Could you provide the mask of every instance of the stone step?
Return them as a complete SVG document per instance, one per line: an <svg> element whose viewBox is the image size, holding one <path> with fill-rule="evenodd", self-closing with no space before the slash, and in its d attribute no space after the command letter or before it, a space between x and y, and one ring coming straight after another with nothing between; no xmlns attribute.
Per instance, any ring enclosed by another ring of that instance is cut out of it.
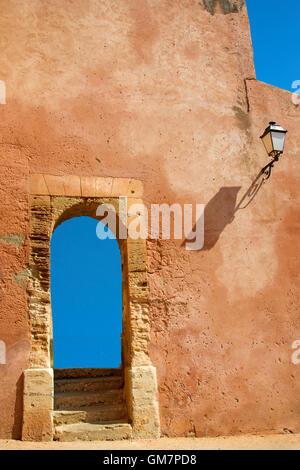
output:
<svg viewBox="0 0 300 470"><path fill-rule="evenodd" d="M82 441L105 440L113 440L130 439L132 436L132 429L130 424L126 423L113 423L95 424L81 423L79 424L73 424L56 426L54 432L54 440L68 442L80 440Z"/></svg>
<svg viewBox="0 0 300 470"><path fill-rule="evenodd" d="M103 377L114 376L123 377L123 369L119 368L70 368L66 369L54 369L54 379L61 379L82 378Z"/></svg>
<svg viewBox="0 0 300 470"><path fill-rule="evenodd" d="M127 421L127 412L125 404L121 404L107 405L102 405L95 407L84 407L80 410L57 410L52 412L53 422L55 426L81 423L97 423L99 424L105 422L117 421L120 422Z"/></svg>
<svg viewBox="0 0 300 470"><path fill-rule="evenodd" d="M120 376L104 376L100 377L91 377L73 378L55 379L54 384L54 389L55 393L68 392L84 392L106 390L119 389L123 387L123 378Z"/></svg>
<svg viewBox="0 0 300 470"><path fill-rule="evenodd" d="M114 390L107 390L92 392L78 392L56 393L54 396L54 410L78 410L84 407L100 405L105 405L121 403L123 402L123 389L116 389Z"/></svg>

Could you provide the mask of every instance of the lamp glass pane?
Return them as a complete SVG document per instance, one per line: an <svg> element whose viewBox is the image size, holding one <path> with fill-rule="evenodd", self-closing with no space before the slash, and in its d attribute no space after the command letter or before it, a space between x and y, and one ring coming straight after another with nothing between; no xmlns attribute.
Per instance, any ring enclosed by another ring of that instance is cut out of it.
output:
<svg viewBox="0 0 300 470"><path fill-rule="evenodd" d="M271 133L269 131L262 139L267 152L269 155L273 150L273 145L271 137Z"/></svg>
<svg viewBox="0 0 300 470"><path fill-rule="evenodd" d="M273 149L280 152L283 152L284 148L285 137L285 133L276 131L271 131L273 144Z"/></svg>

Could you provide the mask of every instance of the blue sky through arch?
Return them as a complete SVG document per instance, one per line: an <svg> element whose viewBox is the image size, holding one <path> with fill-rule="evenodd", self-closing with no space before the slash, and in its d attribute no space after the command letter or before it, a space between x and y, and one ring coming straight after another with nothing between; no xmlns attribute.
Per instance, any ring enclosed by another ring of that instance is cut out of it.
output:
<svg viewBox="0 0 300 470"><path fill-rule="evenodd" d="M51 246L51 295L53 326L54 368L81 367L119 367L121 360L121 347L120 336L122 329L122 283L120 251L116 240L101 240L97 238L96 231L97 221L89 217L75 217L58 226L52 235Z"/></svg>

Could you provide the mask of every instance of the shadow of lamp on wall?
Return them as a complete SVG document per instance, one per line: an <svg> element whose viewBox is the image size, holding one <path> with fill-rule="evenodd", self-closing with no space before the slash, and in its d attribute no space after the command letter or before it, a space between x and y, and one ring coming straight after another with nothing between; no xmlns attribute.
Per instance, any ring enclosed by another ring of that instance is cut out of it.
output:
<svg viewBox="0 0 300 470"><path fill-rule="evenodd" d="M261 173L266 175L266 180L271 176L271 172L275 162L279 160L280 155L283 153L284 149L285 139L287 131L283 129L280 125L277 125L275 121L271 121L261 137L266 150L268 154L273 160L261 170Z"/></svg>
<svg viewBox="0 0 300 470"><path fill-rule="evenodd" d="M263 168L262 168L245 193L237 203L237 196L241 186L225 187L220 188L218 192L207 204L204 211L204 244L202 251L209 250L215 246L225 228L234 220L236 212L243 209L247 208L256 196L265 181L271 176L271 172L275 162L277 162L284 149L285 139L287 131L273 121L271 121L261 137L262 140L268 154L273 159ZM196 224L194 225L192 234L195 230ZM189 234L188 240L192 239ZM185 240L182 246L187 242Z"/></svg>
<svg viewBox="0 0 300 470"><path fill-rule="evenodd" d="M201 250L204 251L212 249L218 241L220 236L226 227L228 225L233 221L237 202L237 196L241 186L234 186L232 187L221 187L219 190L206 205L204 211L204 244ZM198 225L198 222L194 225L192 230L180 246L185 246L187 241L192 241Z"/></svg>
<svg viewBox="0 0 300 470"><path fill-rule="evenodd" d="M234 217L238 193L241 187L237 186L235 187L221 187L214 197L209 201L205 207L204 215L205 225L204 245L202 250L209 250L214 247L223 231L225 230L226 226L230 224L234 219Z"/></svg>

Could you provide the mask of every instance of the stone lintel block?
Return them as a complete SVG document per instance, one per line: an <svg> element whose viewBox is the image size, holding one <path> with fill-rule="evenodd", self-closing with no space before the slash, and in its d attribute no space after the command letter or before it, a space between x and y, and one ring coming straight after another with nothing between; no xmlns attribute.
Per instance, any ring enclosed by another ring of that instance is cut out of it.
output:
<svg viewBox="0 0 300 470"><path fill-rule="evenodd" d="M53 441L53 427L52 414L50 410L37 409L35 410L24 410L23 414L22 437L23 441Z"/></svg>
<svg viewBox="0 0 300 470"><path fill-rule="evenodd" d="M65 195L64 182L64 178L63 176L49 175L44 175L45 181L50 195L53 196L63 196Z"/></svg>
<svg viewBox="0 0 300 470"><path fill-rule="evenodd" d="M106 177L96 177L95 182L95 196L98 197L110 197L111 195L112 188L113 178L109 177L105 178Z"/></svg>
<svg viewBox="0 0 300 470"><path fill-rule="evenodd" d="M134 199L143 197L143 184L141 180L126 178L98 177L91 176L65 175L64 176L44 174L32 174L30 177L30 192L32 195L71 196L96 197L112 196L113 197L126 196Z"/></svg>
<svg viewBox="0 0 300 470"><path fill-rule="evenodd" d="M142 366L140 367L125 368L125 379L127 386L131 392L131 399L128 404L129 408L129 413L132 420L133 436L135 438L141 439L160 438L160 426L159 411L157 395L156 369L152 366Z"/></svg>
<svg viewBox="0 0 300 470"><path fill-rule="evenodd" d="M111 196L114 197L127 196L128 192L129 180L128 178L113 178Z"/></svg>
<svg viewBox="0 0 300 470"><path fill-rule="evenodd" d="M81 179L81 191L82 197L95 197L96 193L96 188L95 190L96 184L96 177L86 177L82 176Z"/></svg>
<svg viewBox="0 0 300 470"><path fill-rule="evenodd" d="M31 175L30 176L30 192L31 194L42 195L47 195L49 194L47 186L43 174L33 174Z"/></svg>
<svg viewBox="0 0 300 470"><path fill-rule="evenodd" d="M75 175L67 175L63 177L64 191L66 196L76 196L80 197L81 195L81 179L79 176Z"/></svg>

